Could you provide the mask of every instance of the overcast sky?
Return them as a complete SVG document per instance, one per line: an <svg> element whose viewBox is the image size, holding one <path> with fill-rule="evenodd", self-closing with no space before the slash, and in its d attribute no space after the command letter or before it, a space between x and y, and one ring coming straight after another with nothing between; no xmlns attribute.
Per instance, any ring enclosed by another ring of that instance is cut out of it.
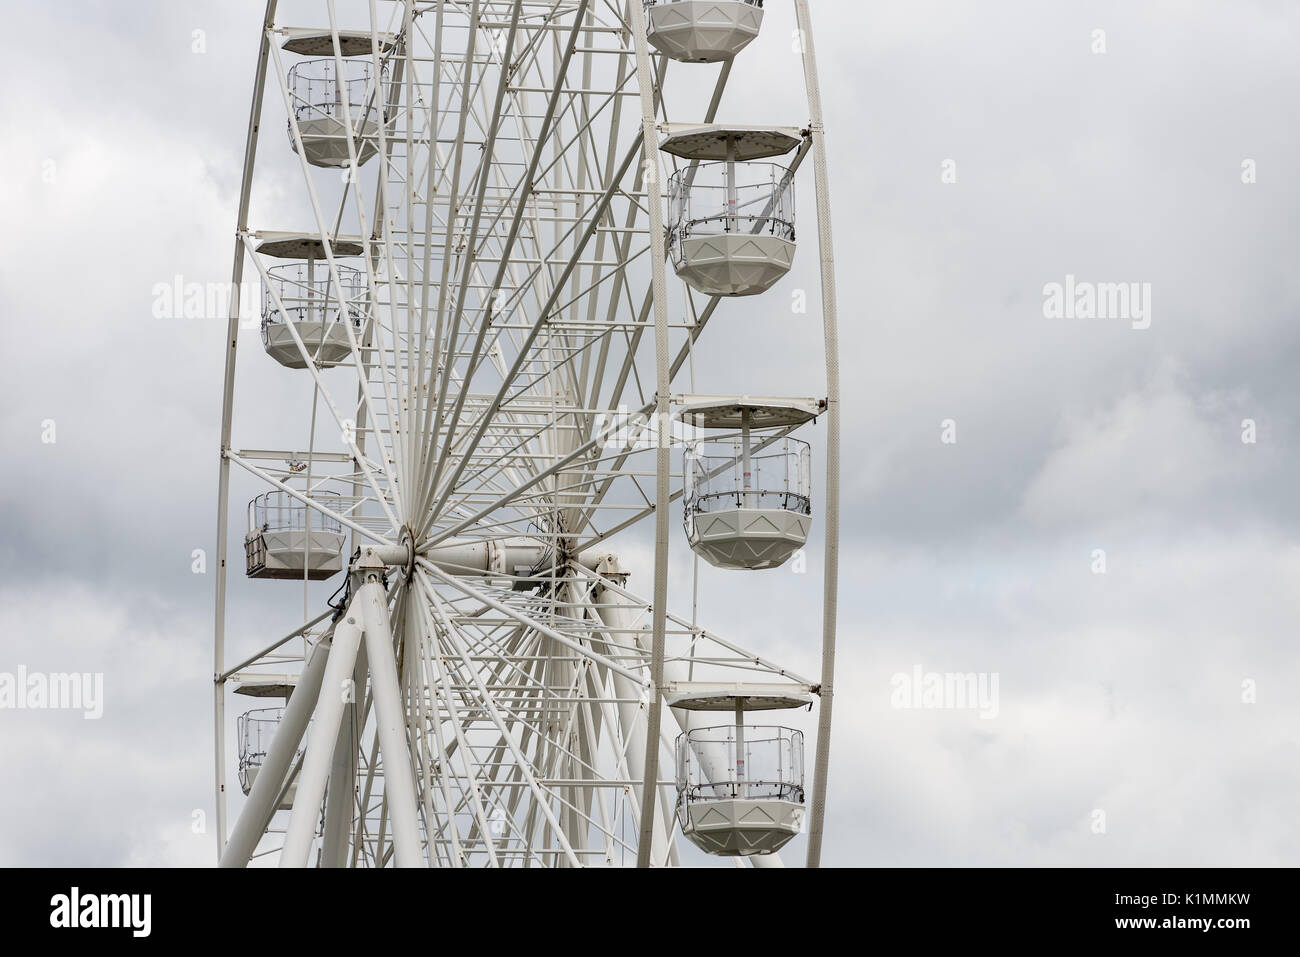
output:
<svg viewBox="0 0 1300 957"><path fill-rule="evenodd" d="M845 392L839 686L824 859L827 864L1271 865L1300 863L1296 622L1300 608L1300 513L1294 503L1298 416L1300 147L1300 7L1285 0L1136 0L1045 4L1034 0L814 0L830 157ZM9 45L1 159L0 309L11 346L5 376L0 670L103 672L104 717L57 711L0 711L0 864L210 864L213 835L193 833L193 811L211 812L211 575L191 572L193 549L213 550L224 321L155 319L150 310L156 282L226 280L262 3L251 0L119 4L79 0L10 10L11 33L58 42ZM769 380L798 395L823 391L811 182L800 180L801 244L795 271L766 297L720 312L696 355L721 392ZM821 563L814 547L807 575L762 572L762 586L706 569L700 619L728 636L816 673ZM737 61L722 116L744 122L805 123L788 0L769 0L764 35ZM1136 283L1149 293L1149 328L1126 319L1047 318L1043 289L1070 276L1078 283ZM997 675L998 710L897 708L893 677L915 670ZM281 228L298 200L268 182L256 227ZM243 417L302 398L269 380L240 401ZM651 591L643 549L631 542L635 588ZM791 315L791 293L810 293L810 315ZM232 640L255 647L279 636L248 632ZM263 142L292 159L276 128ZM678 608L690 577L674 577Z"/></svg>

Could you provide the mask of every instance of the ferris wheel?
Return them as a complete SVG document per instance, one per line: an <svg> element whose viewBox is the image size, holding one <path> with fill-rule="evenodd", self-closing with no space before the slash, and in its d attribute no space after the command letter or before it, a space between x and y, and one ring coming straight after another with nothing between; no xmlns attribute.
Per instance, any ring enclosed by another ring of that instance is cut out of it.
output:
<svg viewBox="0 0 1300 957"><path fill-rule="evenodd" d="M219 488L214 700L217 826L222 866L669 866L683 863L687 846L753 866L779 865L781 847L806 832L809 865L819 864L829 751L836 598L839 426L834 280L820 100L807 0L775 0L795 13L809 111L797 117L727 117L724 94L733 61L761 31L763 0L369 0L369 4L318 4L314 22L283 24L267 2L245 152L232 280L261 282L260 350L232 304L227 342ZM693 349L706 330L788 273L798 248L820 260L826 380L791 394L760 381L746 394L714 394ZM804 549L817 522L825 539L823 622L810 624L799 662L774 662L700 623L669 588L669 538L681 535L699 560L749 579L759 602L763 575ZM289 162L295 185L274 197L291 222L250 223L260 169ZM237 355L241 372L290 398L237 419ZM618 551L639 536L653 543L653 575L638 581ZM672 88L711 91L700 115L669 116ZM816 755L783 716L795 708L817 711ZM815 202L796 225L794 191L808 166ZM277 606L296 627L250 639Z"/></svg>

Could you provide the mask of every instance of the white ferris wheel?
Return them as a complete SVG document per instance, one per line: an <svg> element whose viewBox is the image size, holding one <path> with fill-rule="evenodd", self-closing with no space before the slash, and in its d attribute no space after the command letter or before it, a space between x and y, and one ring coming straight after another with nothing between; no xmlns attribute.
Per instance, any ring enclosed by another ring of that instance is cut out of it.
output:
<svg viewBox="0 0 1300 957"><path fill-rule="evenodd" d="M232 281L261 281L261 351L231 306L222 419L215 640L216 805L222 866L670 866L711 854L762 867L780 864L780 847L806 832L808 865L819 863L829 746L835 624L839 438L834 279L820 101L807 0L766 0L794 9L808 114L792 117L727 117L724 94L733 61L762 29L764 0L376 0L348 3L267 2L246 145ZM683 535L697 558L749 579L759 602L763 575L802 549L815 522L825 538L823 622L809 622L805 661L777 663L698 623L669 588L669 537ZM761 381L746 395L709 393L709 369L693 361L696 340L789 271L798 246L821 263L825 380L791 394ZM293 222L249 223L260 160L294 164ZM240 368L296 400L237 419L236 358L240 342L258 353ZM653 581L636 581L617 555L637 532L654 544ZM274 604L305 610L289 634L246 635ZM816 755L782 716L800 707L817 711ZM700 115L669 116L671 88L710 94ZM245 581L229 574L228 552L243 539ZM796 180L816 194L795 224Z"/></svg>

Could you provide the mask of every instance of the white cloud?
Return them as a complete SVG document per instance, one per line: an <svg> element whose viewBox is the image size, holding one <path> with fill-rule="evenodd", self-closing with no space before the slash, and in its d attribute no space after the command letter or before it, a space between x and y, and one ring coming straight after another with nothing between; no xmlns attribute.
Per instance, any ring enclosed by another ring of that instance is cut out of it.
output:
<svg viewBox="0 0 1300 957"><path fill-rule="evenodd" d="M1021 512L1029 521L1049 525L1068 523L1093 526L1140 521L1173 514L1182 522L1194 517L1198 504L1232 494L1234 486L1248 485L1252 471L1272 463L1271 449L1242 442L1242 421L1253 408L1245 395L1189 394L1186 378L1167 368L1160 370L1145 387L1117 397L1112 404L1066 420L1059 445L1026 485Z"/></svg>

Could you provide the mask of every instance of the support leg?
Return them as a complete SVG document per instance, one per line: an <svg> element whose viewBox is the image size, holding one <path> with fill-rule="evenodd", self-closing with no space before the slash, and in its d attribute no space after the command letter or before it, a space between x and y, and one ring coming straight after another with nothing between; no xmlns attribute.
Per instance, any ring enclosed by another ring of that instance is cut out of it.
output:
<svg viewBox="0 0 1300 957"><path fill-rule="evenodd" d="M395 861L399 867L424 867L425 861L419 834L416 779L412 767L404 708L393 646L393 638L385 591L376 580L363 585L357 594L365 621L365 640L372 680L372 692L384 773L384 790L391 820Z"/></svg>
<svg viewBox="0 0 1300 957"><path fill-rule="evenodd" d="M297 791L280 860L280 867L306 867L332 763L333 753L345 707L344 690L351 680L361 639L359 596L354 599L336 626L330 655L323 678L314 721L310 729Z"/></svg>
<svg viewBox="0 0 1300 957"><path fill-rule="evenodd" d="M219 862L220 867L246 867L277 808L277 800L318 700L331 651L331 639L327 634L314 648L296 688L290 696L285 710L242 812Z"/></svg>

